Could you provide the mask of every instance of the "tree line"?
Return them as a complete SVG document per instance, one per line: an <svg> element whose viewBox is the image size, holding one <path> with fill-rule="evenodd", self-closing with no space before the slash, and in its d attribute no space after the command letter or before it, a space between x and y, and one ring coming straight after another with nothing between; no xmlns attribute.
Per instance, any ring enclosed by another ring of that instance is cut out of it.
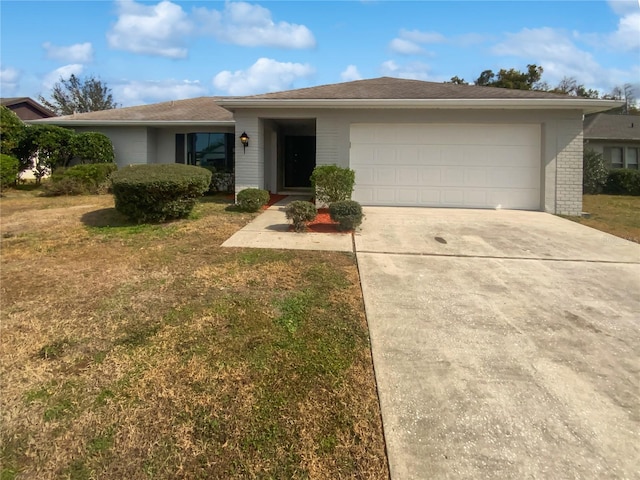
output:
<svg viewBox="0 0 640 480"><path fill-rule="evenodd" d="M501 69L496 73L491 70L485 70L473 81L473 85L524 90L540 91L568 95L577 97L597 99L609 99L625 101L625 105L613 110L609 113L635 114L639 112L636 102L636 97L632 84L626 84L614 87L611 92L603 93L595 89L587 88L574 77L564 76L556 86L550 86L548 82L542 80L543 67L533 64L529 64L524 72L513 68L509 69ZM458 76L453 76L447 83L463 85L471 84Z"/></svg>

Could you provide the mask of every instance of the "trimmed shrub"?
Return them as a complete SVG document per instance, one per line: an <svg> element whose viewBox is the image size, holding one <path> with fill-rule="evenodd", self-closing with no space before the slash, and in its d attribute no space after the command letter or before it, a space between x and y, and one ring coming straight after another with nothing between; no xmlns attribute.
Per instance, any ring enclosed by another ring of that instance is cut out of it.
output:
<svg viewBox="0 0 640 480"><path fill-rule="evenodd" d="M109 185L108 181L112 173L118 169L116 163L101 163L99 164L83 164L68 168L60 168L54 171L49 181L43 187L45 195L51 196L68 195L72 195L104 193L108 190Z"/></svg>
<svg viewBox="0 0 640 480"><path fill-rule="evenodd" d="M344 200L346 201L335 202L329 205L329 212L332 220L339 223L338 230L351 230L356 228L362 223L363 217L362 207L358 202L351 200Z"/></svg>
<svg viewBox="0 0 640 480"><path fill-rule="evenodd" d="M126 167L113 173L111 179L116 209L123 214L139 223L148 222L162 222L170 219L183 218L189 215L199 197L203 195L209 187L211 179L211 172L201 167L178 164L145 164Z"/></svg>
<svg viewBox="0 0 640 480"><path fill-rule="evenodd" d="M633 169L615 169L610 171L607 180L604 190L605 193L612 194L627 195L640 196L640 171Z"/></svg>
<svg viewBox="0 0 640 480"><path fill-rule="evenodd" d="M5 188L15 183L17 176L19 172L19 161L17 158L4 154L0 154L0 188L4 189Z"/></svg>
<svg viewBox="0 0 640 480"><path fill-rule="evenodd" d="M602 155L590 149L585 149L583 156L583 193L592 194L600 193L607 181L609 172L606 166Z"/></svg>
<svg viewBox="0 0 640 480"><path fill-rule="evenodd" d="M353 191L355 180L355 172L348 168L342 168L335 165L324 165L322 166L317 166L312 173L311 178L312 185L315 191L316 201L322 204L329 204L340 201L349 200Z"/></svg>
<svg viewBox="0 0 640 480"><path fill-rule="evenodd" d="M105 163L113 163L115 158L113 147L110 139L104 134L97 132L83 132L73 136L70 143L74 158L82 164Z"/></svg>
<svg viewBox="0 0 640 480"><path fill-rule="evenodd" d="M59 177L55 180L52 179L42 184L43 196L65 196L82 195L90 193L96 193L90 191L86 183L76 178L68 177Z"/></svg>
<svg viewBox="0 0 640 480"><path fill-rule="evenodd" d="M270 198L269 192L265 190L253 188L249 188L241 191L237 194L237 203L242 210L250 212L255 212L268 203Z"/></svg>
<svg viewBox="0 0 640 480"><path fill-rule="evenodd" d="M295 232L301 232L305 231L306 223L314 220L317 215L317 207L312 203L307 201L297 200L299 201L294 201L287 205L285 210L286 218L292 221Z"/></svg>

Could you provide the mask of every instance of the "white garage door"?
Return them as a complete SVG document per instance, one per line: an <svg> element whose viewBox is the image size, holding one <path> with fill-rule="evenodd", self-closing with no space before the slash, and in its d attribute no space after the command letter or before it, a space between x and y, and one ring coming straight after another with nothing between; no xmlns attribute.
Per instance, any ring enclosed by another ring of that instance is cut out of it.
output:
<svg viewBox="0 0 640 480"><path fill-rule="evenodd" d="M364 205L387 205L523 209L540 210L540 193L541 176L540 125L414 124L351 124L350 167L356 171L356 185L353 198Z"/></svg>

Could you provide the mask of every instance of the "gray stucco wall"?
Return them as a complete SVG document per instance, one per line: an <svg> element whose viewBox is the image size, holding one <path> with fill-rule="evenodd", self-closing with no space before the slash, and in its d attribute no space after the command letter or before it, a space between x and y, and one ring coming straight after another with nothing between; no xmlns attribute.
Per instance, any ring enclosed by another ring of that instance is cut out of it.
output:
<svg viewBox="0 0 640 480"><path fill-rule="evenodd" d="M582 196L582 112L559 110L466 110L376 109L244 109L235 111L236 129L236 192L249 187L272 188L265 179L265 171L272 171L272 164L265 168L265 159L273 163L272 155L264 153L265 119L316 118L316 165L335 164L349 167L350 129L351 123L448 123L510 124L517 123L541 125L542 132L541 159L541 204L546 212L570 215L577 215L581 212ZM244 153L237 137L244 130L251 138L251 146Z"/></svg>
<svg viewBox="0 0 640 480"><path fill-rule="evenodd" d="M78 127L74 129L78 132L84 132L93 131L102 133L110 138L114 148L115 158L118 167L122 167L134 164L142 164L148 162L148 149L149 145L147 137L147 127L130 127L126 126L120 127L97 127Z"/></svg>

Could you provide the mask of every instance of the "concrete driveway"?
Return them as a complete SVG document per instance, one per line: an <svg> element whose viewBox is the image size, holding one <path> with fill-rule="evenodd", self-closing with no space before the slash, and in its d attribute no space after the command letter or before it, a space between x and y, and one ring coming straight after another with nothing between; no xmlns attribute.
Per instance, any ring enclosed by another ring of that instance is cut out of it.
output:
<svg viewBox="0 0 640 480"><path fill-rule="evenodd" d="M366 219L355 241L370 332L392 479L573 478L640 478L640 246L546 213L532 212L365 207Z"/></svg>

